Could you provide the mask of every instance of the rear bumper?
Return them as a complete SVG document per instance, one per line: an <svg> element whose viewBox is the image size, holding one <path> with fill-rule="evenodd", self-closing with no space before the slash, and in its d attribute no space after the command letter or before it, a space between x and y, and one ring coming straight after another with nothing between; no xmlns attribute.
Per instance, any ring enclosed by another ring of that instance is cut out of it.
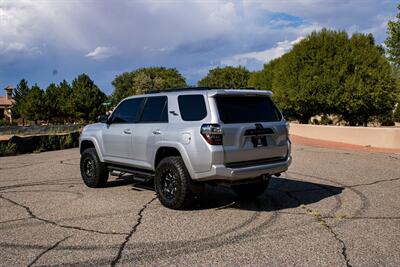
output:
<svg viewBox="0 0 400 267"><path fill-rule="evenodd" d="M234 168L229 168L224 165L213 165L210 171L203 173L196 173L192 178L198 181L221 180L235 181L249 178L249 179L257 177L263 175L271 175L284 172L288 169L290 165L292 160L291 155L284 161L278 162L246 167Z"/></svg>

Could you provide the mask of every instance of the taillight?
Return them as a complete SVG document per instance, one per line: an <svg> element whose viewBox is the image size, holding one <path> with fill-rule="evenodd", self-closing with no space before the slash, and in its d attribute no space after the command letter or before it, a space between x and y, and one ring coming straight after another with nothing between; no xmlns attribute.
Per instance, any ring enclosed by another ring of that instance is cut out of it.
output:
<svg viewBox="0 0 400 267"><path fill-rule="evenodd" d="M201 134L207 142L211 145L222 145L223 141L223 132L221 127L217 124L204 124L201 126L201 130L200 132Z"/></svg>

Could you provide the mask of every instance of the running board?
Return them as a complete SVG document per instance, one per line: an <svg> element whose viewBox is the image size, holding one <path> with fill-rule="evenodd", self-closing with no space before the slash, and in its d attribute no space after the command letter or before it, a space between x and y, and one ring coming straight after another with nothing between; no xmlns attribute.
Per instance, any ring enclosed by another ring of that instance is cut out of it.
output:
<svg viewBox="0 0 400 267"><path fill-rule="evenodd" d="M143 169L136 168L132 167L123 166L114 164L107 164L107 169L108 167L109 171L116 171L133 174L133 175L144 176L147 178L153 178L155 175L154 171Z"/></svg>

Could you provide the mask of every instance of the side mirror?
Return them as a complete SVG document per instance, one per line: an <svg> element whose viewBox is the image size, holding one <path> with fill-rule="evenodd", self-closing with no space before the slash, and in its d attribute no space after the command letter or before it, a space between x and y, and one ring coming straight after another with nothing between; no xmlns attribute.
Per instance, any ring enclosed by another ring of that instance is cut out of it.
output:
<svg viewBox="0 0 400 267"><path fill-rule="evenodd" d="M108 123L108 115L104 114L103 115L99 115L97 118L97 121L101 123Z"/></svg>

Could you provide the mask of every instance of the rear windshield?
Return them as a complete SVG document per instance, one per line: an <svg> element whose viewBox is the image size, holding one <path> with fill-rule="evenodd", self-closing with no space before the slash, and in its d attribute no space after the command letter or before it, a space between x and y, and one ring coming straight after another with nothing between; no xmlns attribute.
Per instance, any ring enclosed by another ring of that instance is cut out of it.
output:
<svg viewBox="0 0 400 267"><path fill-rule="evenodd" d="M218 96L216 100L220 118L223 123L240 123L263 122L270 122L279 121L283 118L281 114L270 98L266 96L261 97L247 96Z"/></svg>

